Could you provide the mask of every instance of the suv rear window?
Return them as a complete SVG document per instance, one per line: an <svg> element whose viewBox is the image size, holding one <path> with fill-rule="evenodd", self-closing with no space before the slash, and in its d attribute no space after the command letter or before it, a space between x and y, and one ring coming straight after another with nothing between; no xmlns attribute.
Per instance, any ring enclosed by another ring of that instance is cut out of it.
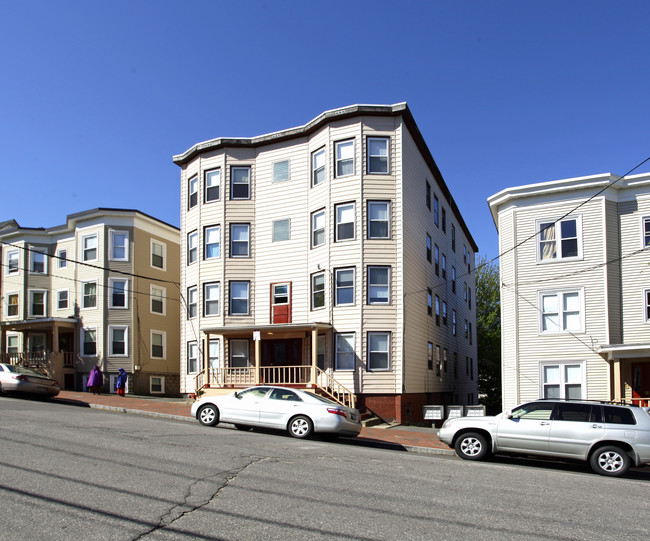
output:
<svg viewBox="0 0 650 541"><path fill-rule="evenodd" d="M577 422L602 422L600 405L596 405L579 403L557 403L553 418L559 420Z"/></svg>
<svg viewBox="0 0 650 541"><path fill-rule="evenodd" d="M636 421L632 412L632 411L626 408L622 408L609 406L603 406L604 414L604 422L609 423L618 424L635 425Z"/></svg>

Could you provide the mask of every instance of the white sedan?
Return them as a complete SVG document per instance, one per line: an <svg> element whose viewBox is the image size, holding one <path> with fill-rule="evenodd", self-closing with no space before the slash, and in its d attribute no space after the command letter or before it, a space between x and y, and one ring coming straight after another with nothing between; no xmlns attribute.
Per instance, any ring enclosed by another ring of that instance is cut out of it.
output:
<svg viewBox="0 0 650 541"><path fill-rule="evenodd" d="M51 378L31 368L3 363L0 366L0 393L4 392L11 393L21 393L38 396L49 397L53 397L59 394L60 388L58 382Z"/></svg>
<svg viewBox="0 0 650 541"><path fill-rule="evenodd" d="M290 435L297 438L308 438L313 432L355 437L361 432L361 425L358 410L346 407L314 393L281 387L257 386L227 395L219 396L207 396L197 401L192 405L191 412L202 425L213 426L220 422L232 423L239 429L259 427L287 430Z"/></svg>

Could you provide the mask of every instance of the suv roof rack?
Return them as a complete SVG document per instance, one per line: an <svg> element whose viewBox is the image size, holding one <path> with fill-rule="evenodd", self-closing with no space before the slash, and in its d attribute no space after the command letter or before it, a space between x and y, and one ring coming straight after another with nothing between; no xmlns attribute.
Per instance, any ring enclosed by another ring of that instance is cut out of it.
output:
<svg viewBox="0 0 650 541"><path fill-rule="evenodd" d="M560 398L539 398L540 401L568 402L578 402L596 404L601 404L616 405L638 407L640 405L628 400L615 401L613 400L604 400L582 399Z"/></svg>

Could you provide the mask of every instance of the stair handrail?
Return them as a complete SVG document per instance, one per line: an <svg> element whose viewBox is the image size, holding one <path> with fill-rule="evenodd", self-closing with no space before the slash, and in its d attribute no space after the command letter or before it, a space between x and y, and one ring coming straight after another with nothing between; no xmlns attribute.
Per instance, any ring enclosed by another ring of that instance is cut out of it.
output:
<svg viewBox="0 0 650 541"><path fill-rule="evenodd" d="M348 407L355 408L356 399L355 394L336 380L329 374L318 367L316 367L317 383L318 388L329 395L333 399L340 404ZM326 380L327 386L322 385L321 380L322 379Z"/></svg>

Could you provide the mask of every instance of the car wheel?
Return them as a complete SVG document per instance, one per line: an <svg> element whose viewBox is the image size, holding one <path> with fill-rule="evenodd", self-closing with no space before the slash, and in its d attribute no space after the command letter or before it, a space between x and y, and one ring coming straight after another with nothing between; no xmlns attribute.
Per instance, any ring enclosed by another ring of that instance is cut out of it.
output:
<svg viewBox="0 0 650 541"><path fill-rule="evenodd" d="M290 435L297 438L307 438L312 434L313 430L313 423L309 418L305 416L300 415L291 419L289 423L288 430Z"/></svg>
<svg viewBox="0 0 650 541"><path fill-rule="evenodd" d="M604 446L597 449L590 457L590 464L593 471L601 475L608 476L621 476L628 472L631 465L631 459L627 452L616 446Z"/></svg>
<svg viewBox="0 0 650 541"><path fill-rule="evenodd" d="M200 423L205 426L214 426L218 423L219 419L219 414L217 408L213 404L209 404L200 408L197 414L197 418Z"/></svg>
<svg viewBox="0 0 650 541"><path fill-rule="evenodd" d="M489 449L487 440L485 436L479 433L468 432L458 437L454 445L456 453L460 458L467 460L481 460L485 458L489 455Z"/></svg>
<svg viewBox="0 0 650 541"><path fill-rule="evenodd" d="M237 424L234 425L237 430L245 431L249 431L252 430L252 427L247 425Z"/></svg>

